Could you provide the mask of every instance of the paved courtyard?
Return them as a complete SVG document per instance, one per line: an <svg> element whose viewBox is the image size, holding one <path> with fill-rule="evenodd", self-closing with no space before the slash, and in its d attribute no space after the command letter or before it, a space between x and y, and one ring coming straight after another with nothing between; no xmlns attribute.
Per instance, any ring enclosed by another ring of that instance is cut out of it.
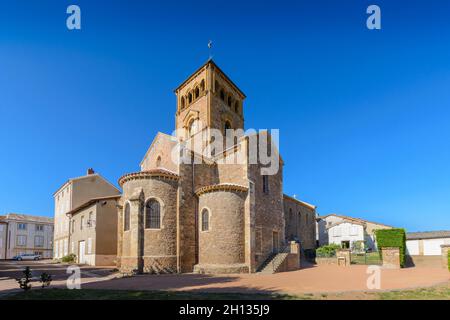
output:
<svg viewBox="0 0 450 320"><path fill-rule="evenodd" d="M118 278L119 275L113 272L112 268L81 267L82 289L112 289L135 290L162 290L215 292L282 293L294 294L311 293L326 293L368 291L367 284L367 266L355 265L350 267L324 266L311 266L297 271L274 274L215 275L184 274L180 275L143 275L127 278ZM450 282L450 272L442 268L423 267L421 268L409 268L398 270L381 269L381 290L406 289L432 286ZM17 288L17 284L14 279L20 275L20 271L26 265L30 265L36 275L45 272L52 274L54 279L52 287L65 288L68 275L66 271L67 266L41 262L0 262L0 294L8 292Z"/></svg>

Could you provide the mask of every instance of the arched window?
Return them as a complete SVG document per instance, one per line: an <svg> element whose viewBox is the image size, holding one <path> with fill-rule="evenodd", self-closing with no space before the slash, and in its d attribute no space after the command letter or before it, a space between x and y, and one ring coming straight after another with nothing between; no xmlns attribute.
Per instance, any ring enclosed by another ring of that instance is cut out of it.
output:
<svg viewBox="0 0 450 320"><path fill-rule="evenodd" d="M193 97L191 91L188 95L188 103L192 103L193 99Z"/></svg>
<svg viewBox="0 0 450 320"><path fill-rule="evenodd" d="M127 203L125 204L124 215L124 231L126 231L130 230L130 207L129 203ZM74 226L74 224L73 223L72 226L72 230Z"/></svg>
<svg viewBox="0 0 450 320"><path fill-rule="evenodd" d="M197 119L194 119L190 122L189 127L189 136L192 136L198 132L199 123Z"/></svg>
<svg viewBox="0 0 450 320"><path fill-rule="evenodd" d="M227 134L227 130L231 129L231 123L228 121L225 122L224 131L224 136L228 135Z"/></svg>
<svg viewBox="0 0 450 320"><path fill-rule="evenodd" d="M200 88L202 92L205 91L205 80L202 80L200 86Z"/></svg>
<svg viewBox="0 0 450 320"><path fill-rule="evenodd" d="M185 99L183 96L181 99L181 108L185 108Z"/></svg>
<svg viewBox="0 0 450 320"><path fill-rule="evenodd" d="M225 93L223 89L220 91L220 97L222 101L225 101Z"/></svg>
<svg viewBox="0 0 450 320"><path fill-rule="evenodd" d="M203 209L202 212L201 216L202 222L202 231L208 231L209 229L209 220L210 216L209 215L209 211L207 209Z"/></svg>
<svg viewBox="0 0 450 320"><path fill-rule="evenodd" d="M160 205L158 201L154 199L150 199L146 204L145 211L145 228L148 229L160 229L161 225Z"/></svg>
<svg viewBox="0 0 450 320"><path fill-rule="evenodd" d="M230 96L232 95L228 96L227 103L230 108L232 105L232 96Z"/></svg>
<svg viewBox="0 0 450 320"><path fill-rule="evenodd" d="M240 102L236 101L234 106L235 112L239 114L239 103Z"/></svg>
<svg viewBox="0 0 450 320"><path fill-rule="evenodd" d="M160 167L161 165L161 156L158 156L156 162L156 167Z"/></svg>
<svg viewBox="0 0 450 320"><path fill-rule="evenodd" d="M199 97L200 93L200 91L198 87L196 87L194 91L194 99L197 99Z"/></svg>

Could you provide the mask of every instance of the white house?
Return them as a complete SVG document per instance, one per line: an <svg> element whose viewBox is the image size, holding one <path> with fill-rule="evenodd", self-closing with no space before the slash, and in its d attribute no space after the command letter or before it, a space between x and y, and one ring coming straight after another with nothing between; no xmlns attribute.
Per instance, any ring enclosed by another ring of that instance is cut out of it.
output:
<svg viewBox="0 0 450 320"><path fill-rule="evenodd" d="M335 244L339 245L344 248L353 248L354 242L361 241L365 242L365 233L364 231L365 227L363 223L354 221L353 222L347 221L343 221L333 225L328 228L329 244Z"/></svg>
<svg viewBox="0 0 450 320"><path fill-rule="evenodd" d="M5 216L0 216L0 259L10 259L19 254L39 254L42 258L47 259L52 258L53 238L53 219L46 217L34 216L14 213L10 213Z"/></svg>
<svg viewBox="0 0 450 320"><path fill-rule="evenodd" d="M327 245L332 243L342 245L345 247L352 248L352 243L356 241L363 241L365 245L365 248L376 250L375 230L384 229L389 229L393 228L390 226L361 219L335 214L331 214L317 218L317 239L319 246Z"/></svg>

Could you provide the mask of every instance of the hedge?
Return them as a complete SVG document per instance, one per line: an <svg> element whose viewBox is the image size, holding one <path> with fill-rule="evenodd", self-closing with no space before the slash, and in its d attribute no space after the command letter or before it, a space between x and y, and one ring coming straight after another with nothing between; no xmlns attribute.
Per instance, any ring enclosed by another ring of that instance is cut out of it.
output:
<svg viewBox="0 0 450 320"><path fill-rule="evenodd" d="M384 247L398 247L400 250L400 260L401 268L405 266L406 241L406 231L403 229L397 228L399 229L387 229L375 230L377 246L380 250Z"/></svg>
<svg viewBox="0 0 450 320"><path fill-rule="evenodd" d="M448 269L450 272L450 249L448 252Z"/></svg>

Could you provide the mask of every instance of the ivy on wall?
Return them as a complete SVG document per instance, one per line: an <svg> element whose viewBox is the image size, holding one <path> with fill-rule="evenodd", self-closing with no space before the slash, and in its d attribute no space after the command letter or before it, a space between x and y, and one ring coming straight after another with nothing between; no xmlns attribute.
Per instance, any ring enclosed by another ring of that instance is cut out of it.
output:
<svg viewBox="0 0 450 320"><path fill-rule="evenodd" d="M406 243L406 230L399 228L395 229L387 229L375 230L377 246L380 249L388 247L398 247L400 250L400 262L402 269L405 265Z"/></svg>

